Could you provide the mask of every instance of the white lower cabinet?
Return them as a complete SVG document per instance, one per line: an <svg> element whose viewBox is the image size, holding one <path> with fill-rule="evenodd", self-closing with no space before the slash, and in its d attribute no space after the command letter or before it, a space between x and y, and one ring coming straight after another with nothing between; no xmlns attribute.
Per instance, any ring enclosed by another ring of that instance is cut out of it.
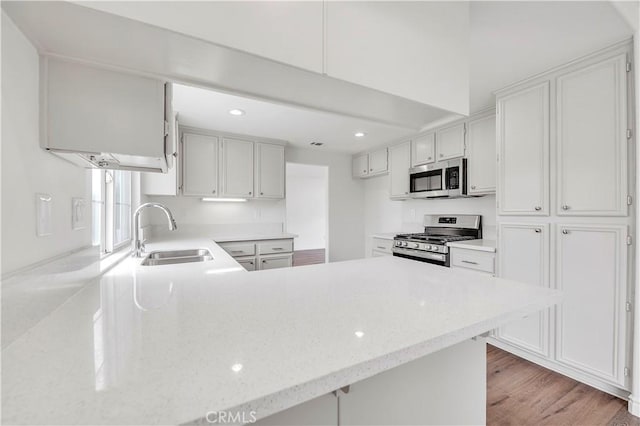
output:
<svg viewBox="0 0 640 426"><path fill-rule="evenodd" d="M393 240L381 238L373 237L372 240L372 252L371 256L374 257L388 256L392 255Z"/></svg>
<svg viewBox="0 0 640 426"><path fill-rule="evenodd" d="M291 267L293 263L293 256L290 252L289 254L277 255L259 256L259 269L262 270L275 269L280 268Z"/></svg>
<svg viewBox="0 0 640 426"><path fill-rule="evenodd" d="M590 374L615 385L625 387L626 348L626 336L628 315L626 311L627 291L627 227L623 225L579 225L559 224L556 232L557 254L556 287L564 293L564 300L557 308L556 335L556 353L557 361L565 365Z"/></svg>
<svg viewBox="0 0 640 426"><path fill-rule="evenodd" d="M255 271L257 268L257 261L255 257L249 257L245 258L236 258L235 260L248 271Z"/></svg>
<svg viewBox="0 0 640 426"><path fill-rule="evenodd" d="M452 268L459 268L468 269L487 274L494 275L495 271L495 253L463 248L450 247L451 265Z"/></svg>
<svg viewBox="0 0 640 426"><path fill-rule="evenodd" d="M293 239L289 238L284 239L245 241L219 242L219 246L232 256L241 265L248 271L253 271L289 267L293 266Z"/></svg>
<svg viewBox="0 0 640 426"><path fill-rule="evenodd" d="M523 282L534 286L549 287L549 224L540 224L502 223L499 229L500 240L498 250L498 275L502 278ZM550 337L549 332L550 310L548 309L498 329L497 337L528 351L546 357L550 356Z"/></svg>

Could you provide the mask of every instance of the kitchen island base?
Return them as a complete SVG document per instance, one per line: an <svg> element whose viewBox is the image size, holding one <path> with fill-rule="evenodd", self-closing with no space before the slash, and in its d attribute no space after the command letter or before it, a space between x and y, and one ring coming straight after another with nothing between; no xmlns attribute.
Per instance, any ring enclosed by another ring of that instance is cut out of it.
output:
<svg viewBox="0 0 640 426"><path fill-rule="evenodd" d="M477 425L486 423L486 343L484 338L468 340L355 383L349 386L347 393L338 392L338 397L330 393L259 420L256 424L263 425L445 425Z"/></svg>

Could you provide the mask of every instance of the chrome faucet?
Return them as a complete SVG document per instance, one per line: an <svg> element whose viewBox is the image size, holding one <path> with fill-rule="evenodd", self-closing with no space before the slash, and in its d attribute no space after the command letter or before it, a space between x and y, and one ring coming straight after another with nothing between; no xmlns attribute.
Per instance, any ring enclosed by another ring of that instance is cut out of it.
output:
<svg viewBox="0 0 640 426"><path fill-rule="evenodd" d="M132 257L142 257L142 243L139 237L139 221L142 210L149 207L154 207L159 209L163 211L167 217L169 224L169 229L172 231L177 229L177 225L175 220L170 210L161 204L152 202L150 203L145 203L139 206L134 213L133 218L134 235L133 244L133 250Z"/></svg>

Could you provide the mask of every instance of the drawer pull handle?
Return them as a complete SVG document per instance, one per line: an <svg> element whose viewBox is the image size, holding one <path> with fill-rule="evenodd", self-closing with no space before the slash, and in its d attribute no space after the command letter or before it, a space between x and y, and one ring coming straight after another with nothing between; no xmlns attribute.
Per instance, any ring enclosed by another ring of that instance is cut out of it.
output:
<svg viewBox="0 0 640 426"><path fill-rule="evenodd" d="M283 248L279 247L275 247L273 248L271 249L273 250L277 250L275 251L284 250Z"/></svg>
<svg viewBox="0 0 640 426"><path fill-rule="evenodd" d="M382 246L377 246L378 250L379 249L385 250L387 248Z"/></svg>
<svg viewBox="0 0 640 426"><path fill-rule="evenodd" d="M476 265L478 265L478 263L473 261L463 260L460 262L464 263Z"/></svg>

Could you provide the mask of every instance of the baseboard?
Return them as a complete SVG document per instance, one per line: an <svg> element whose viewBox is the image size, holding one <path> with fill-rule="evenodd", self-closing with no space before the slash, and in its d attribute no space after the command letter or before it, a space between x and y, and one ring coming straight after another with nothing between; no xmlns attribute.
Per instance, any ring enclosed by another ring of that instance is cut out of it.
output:
<svg viewBox="0 0 640 426"><path fill-rule="evenodd" d="M523 350L503 341L499 340L494 337L488 337L487 343L506 351L526 360L585 384L604 392L625 400L630 400L630 392L624 389L615 386L605 382L574 371L545 358L532 354L527 351ZM638 400L636 404L640 403Z"/></svg>

